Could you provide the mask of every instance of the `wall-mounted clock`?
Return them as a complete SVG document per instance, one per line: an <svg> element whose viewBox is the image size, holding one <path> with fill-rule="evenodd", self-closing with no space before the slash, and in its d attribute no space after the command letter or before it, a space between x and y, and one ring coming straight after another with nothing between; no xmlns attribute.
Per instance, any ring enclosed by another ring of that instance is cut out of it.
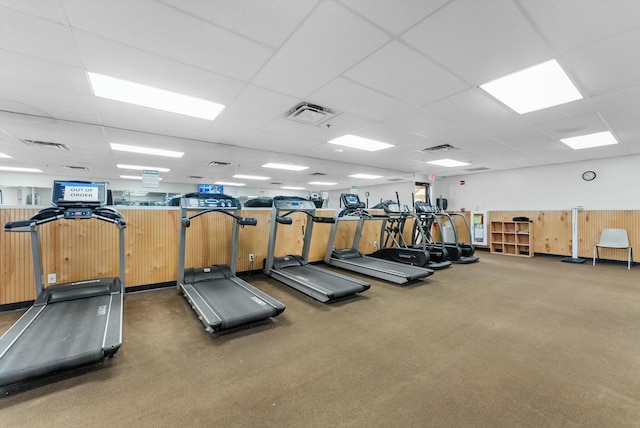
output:
<svg viewBox="0 0 640 428"><path fill-rule="evenodd" d="M593 171L585 171L582 175L582 179L586 181L591 181L595 179L596 177L596 173Z"/></svg>

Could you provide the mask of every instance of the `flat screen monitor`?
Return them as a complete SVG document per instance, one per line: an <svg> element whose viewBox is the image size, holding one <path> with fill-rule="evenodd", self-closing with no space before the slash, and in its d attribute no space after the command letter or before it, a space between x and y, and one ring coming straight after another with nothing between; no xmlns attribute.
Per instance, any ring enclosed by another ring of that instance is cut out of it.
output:
<svg viewBox="0 0 640 428"><path fill-rule="evenodd" d="M53 185L52 196L52 204L59 207L72 206L102 206L106 204L107 200L107 187L105 182L98 182L62 180L55 180Z"/></svg>
<svg viewBox="0 0 640 428"><path fill-rule="evenodd" d="M357 194L343 194L341 195L343 202L344 206L347 208L362 208L363 206Z"/></svg>
<svg viewBox="0 0 640 428"><path fill-rule="evenodd" d="M224 194L224 186L222 185L208 184L199 184L198 191L198 193L217 194Z"/></svg>

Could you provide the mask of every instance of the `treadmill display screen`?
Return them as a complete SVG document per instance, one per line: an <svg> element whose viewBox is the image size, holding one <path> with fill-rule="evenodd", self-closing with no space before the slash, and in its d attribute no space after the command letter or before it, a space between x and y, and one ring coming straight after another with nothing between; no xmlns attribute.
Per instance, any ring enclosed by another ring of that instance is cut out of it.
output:
<svg viewBox="0 0 640 428"><path fill-rule="evenodd" d="M102 182L70 181L63 181L55 180L52 193L52 204L59 207L70 206L102 206L106 204L107 193L106 188L106 183Z"/></svg>
<svg viewBox="0 0 640 428"><path fill-rule="evenodd" d="M357 207L360 203L359 197L357 195L353 194L344 194L343 197L345 207Z"/></svg>

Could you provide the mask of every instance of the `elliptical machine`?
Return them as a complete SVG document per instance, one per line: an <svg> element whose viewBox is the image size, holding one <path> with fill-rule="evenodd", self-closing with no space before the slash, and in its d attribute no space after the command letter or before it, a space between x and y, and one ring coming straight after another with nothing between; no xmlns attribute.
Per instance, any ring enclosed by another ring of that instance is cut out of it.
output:
<svg viewBox="0 0 640 428"><path fill-rule="evenodd" d="M464 215L457 213L449 214L439 207L431 205L429 196L427 194L427 201L415 201L414 205L416 216L416 220L414 224L412 243L414 247L422 246L429 249L430 253L433 249L432 255L440 258L449 260L456 263L465 264L476 262L480 259L473 255L475 250L472 243L460 243L453 216L461 216L468 232L468 236L472 237L469 225ZM445 233L445 225L450 228L453 235L453 239L448 239L450 234ZM434 237L433 230L437 231L440 237L440 242Z"/></svg>

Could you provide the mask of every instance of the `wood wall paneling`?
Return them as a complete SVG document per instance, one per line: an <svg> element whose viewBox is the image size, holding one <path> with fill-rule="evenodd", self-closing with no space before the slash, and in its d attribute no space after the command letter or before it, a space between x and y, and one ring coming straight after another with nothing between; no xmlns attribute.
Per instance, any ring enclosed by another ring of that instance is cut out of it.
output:
<svg viewBox="0 0 640 428"><path fill-rule="evenodd" d="M97 277L118 275L118 230L111 224L93 220L62 220L40 226L44 274L56 273L58 283ZM179 209L122 209L122 213L128 225L125 230L126 274L125 283L127 287L175 281L177 272L177 260L179 225ZM1 230L0 235L0 304L5 304L33 300L35 292L29 233L8 233ZM216 213L195 218L188 230L186 260L187 267L204 266L221 263L229 264L229 248L232 230L232 218ZM540 254L571 255L571 210L557 211L491 211L488 220L510 220L516 216L526 216L533 220L534 251ZM626 228L634 251L634 262L640 261L640 211L579 211L579 256L591 260L594 243L598 240L602 229L608 227ZM267 250L271 210L242 210L241 215L257 218L259 225L240 229L237 268L238 272L261 269ZM309 221L303 214L293 214L293 225L279 225L276 255L301 254L303 239L302 227ZM310 262L323 261L331 224L315 223ZM380 241L381 220L365 221L359 250L366 254L376 251L375 243ZM340 222L336 243L337 248L349 248L353 240L357 221ZM0 209L0 223L30 218L35 209ZM623 251L603 249L600 254L603 259L627 260ZM404 237L410 242L413 219L408 219ZM463 241L468 239L465 229L455 221ZM333 210L319 210L318 215L333 216ZM250 253L256 256L252 266L247 259Z"/></svg>

